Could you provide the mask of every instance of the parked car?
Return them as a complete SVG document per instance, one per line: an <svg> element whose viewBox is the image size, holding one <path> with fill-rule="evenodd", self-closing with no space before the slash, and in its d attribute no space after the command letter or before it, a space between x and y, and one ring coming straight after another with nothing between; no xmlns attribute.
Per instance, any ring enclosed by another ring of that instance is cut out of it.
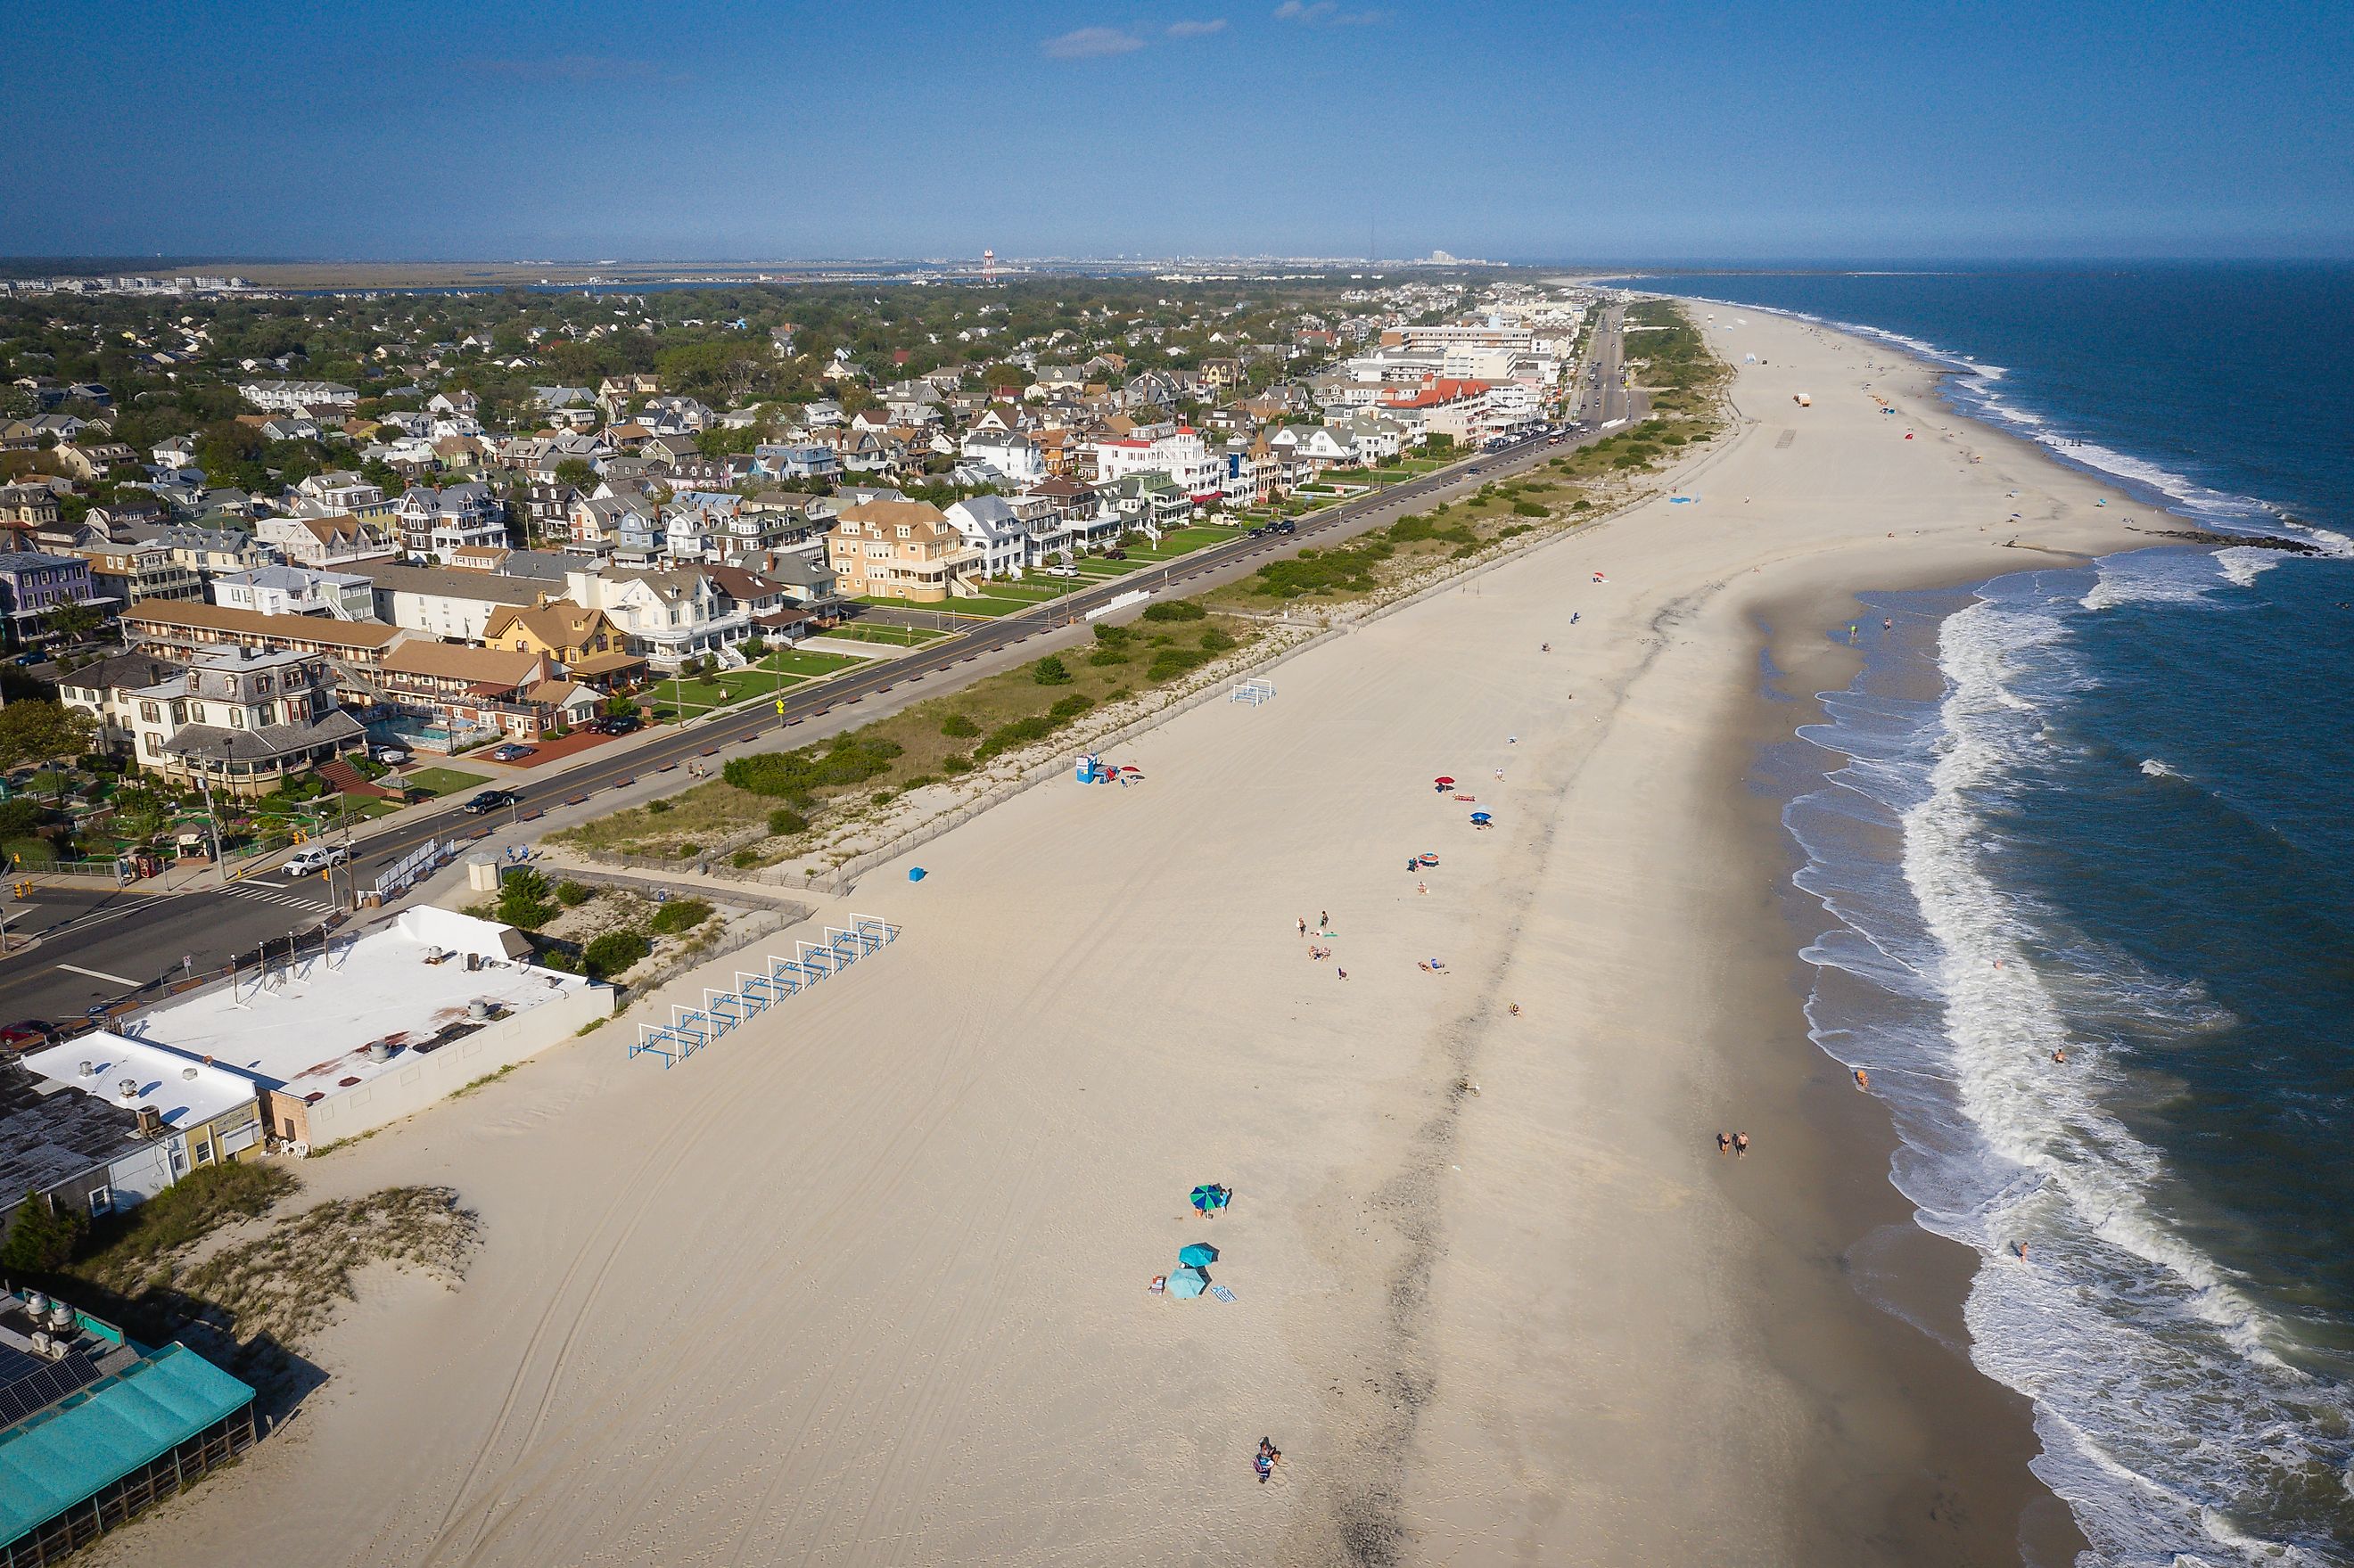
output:
<svg viewBox="0 0 2354 1568"><path fill-rule="evenodd" d="M642 727L642 720L635 715L613 715L596 720L587 726L595 733L616 736L629 735Z"/></svg>
<svg viewBox="0 0 2354 1568"><path fill-rule="evenodd" d="M1291 521L1286 520L1269 525L1268 532L1278 535L1291 535L1297 533L1297 524Z"/></svg>
<svg viewBox="0 0 2354 1568"><path fill-rule="evenodd" d="M0 1049L22 1052L41 1048L57 1042L59 1036L57 1028L44 1020L24 1019L0 1026Z"/></svg>
<svg viewBox="0 0 2354 1568"><path fill-rule="evenodd" d="M509 742L493 748L485 754L488 760L504 763L513 763L535 755L536 747L531 745Z"/></svg>
<svg viewBox="0 0 2354 1568"><path fill-rule="evenodd" d="M351 857L349 850L340 845L313 845L300 851L279 867L286 875L300 876L314 874L331 866L347 863Z"/></svg>
<svg viewBox="0 0 2354 1568"><path fill-rule="evenodd" d="M1123 560L1128 558L1126 551L1122 548L1115 546L1108 549L1104 552L1104 558L1114 560Z"/></svg>
<svg viewBox="0 0 2354 1568"><path fill-rule="evenodd" d="M391 746L377 746L371 748L373 759L379 764L389 767L404 765L412 760L413 754L406 748Z"/></svg>
<svg viewBox="0 0 2354 1568"><path fill-rule="evenodd" d="M1075 567L1065 565L1057 565L1045 567L1046 576L1071 579L1081 575Z"/></svg>
<svg viewBox="0 0 2354 1568"><path fill-rule="evenodd" d="M464 802L462 809L466 813L479 815L504 809L516 803L520 797L514 791L497 789L490 789L482 791Z"/></svg>

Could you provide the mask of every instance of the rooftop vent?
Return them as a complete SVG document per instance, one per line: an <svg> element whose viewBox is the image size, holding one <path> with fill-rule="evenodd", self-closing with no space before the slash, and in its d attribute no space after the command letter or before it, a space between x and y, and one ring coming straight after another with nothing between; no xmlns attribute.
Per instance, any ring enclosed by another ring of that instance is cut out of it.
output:
<svg viewBox="0 0 2354 1568"><path fill-rule="evenodd" d="M198 1076L198 1069L193 1065L181 1068L181 1076L187 1081L195 1081Z"/></svg>

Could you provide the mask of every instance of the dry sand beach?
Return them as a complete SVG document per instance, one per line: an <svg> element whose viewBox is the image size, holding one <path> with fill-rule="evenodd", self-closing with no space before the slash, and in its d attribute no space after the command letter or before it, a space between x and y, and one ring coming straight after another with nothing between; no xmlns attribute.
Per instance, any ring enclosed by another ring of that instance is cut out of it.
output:
<svg viewBox="0 0 2354 1568"><path fill-rule="evenodd" d="M276 1564L1978 1563L2066 1560L2073 1527L2030 1477L2027 1412L1946 1346L1860 1298L1842 1256L1907 1213L1886 1184L1887 1121L1806 1038L1780 831L1750 779L1757 748L1812 713L1759 698L1761 645L1797 694L1844 681L1850 590L1973 581L2023 563L2003 541L2090 552L2127 543L2115 494L1933 404L1929 373L1882 349L1754 313L1733 339L1741 430L1676 478L1693 504L1656 500L1276 666L1271 705L1201 706L1117 754L1147 774L1129 789L1047 783L924 848L922 884L886 865L849 903L904 926L895 947L665 1073L609 1029L302 1172L314 1195L445 1181L482 1213L485 1245L462 1289L385 1277L318 1348L332 1381L242 1466L97 1548L94 1562L195 1564L250 1553ZM1214 1242L1233 1303L1155 1299L1145 1288L1192 1240ZM1930 1310L1952 1319L1967 1259L1943 1245L1899 1241ZM1185 1193L1210 1180L1235 1189L1225 1218L1193 1218ZM1326 911L1334 959L1312 960L1294 922ZM1431 779L1445 773L1497 819L1485 833ZM1248 1464L1263 1434L1286 1454L1267 1487ZM1746 1157L1719 1156L1718 1128L1748 1133Z"/></svg>

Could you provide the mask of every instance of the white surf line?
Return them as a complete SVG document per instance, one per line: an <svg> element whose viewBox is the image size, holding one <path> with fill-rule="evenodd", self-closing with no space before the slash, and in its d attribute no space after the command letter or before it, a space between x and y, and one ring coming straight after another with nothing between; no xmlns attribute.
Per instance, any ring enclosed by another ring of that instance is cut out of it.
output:
<svg viewBox="0 0 2354 1568"><path fill-rule="evenodd" d="M60 969L124 986L136 986L143 982L124 977L66 963L59 963L56 967Z"/></svg>

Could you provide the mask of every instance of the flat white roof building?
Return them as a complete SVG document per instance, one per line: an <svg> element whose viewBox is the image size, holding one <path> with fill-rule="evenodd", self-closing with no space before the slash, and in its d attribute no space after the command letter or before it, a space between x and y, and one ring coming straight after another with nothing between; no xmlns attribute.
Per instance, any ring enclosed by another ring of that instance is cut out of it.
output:
<svg viewBox="0 0 2354 1568"><path fill-rule="evenodd" d="M142 1041L102 1031L27 1054L25 1064L38 1075L129 1109L154 1107L165 1128L186 1130L257 1102L257 1086L252 1077Z"/></svg>
<svg viewBox="0 0 2354 1568"><path fill-rule="evenodd" d="M232 1160L262 1142L259 1086L250 1076L103 1030L27 1054L24 1066L63 1091L77 1092L139 1117L139 1126L122 1150L108 1160L104 1183L87 1192L92 1214L142 1202L202 1166Z"/></svg>
<svg viewBox="0 0 2354 1568"><path fill-rule="evenodd" d="M420 1108L466 1083L524 1058L613 1009L612 988L527 963L528 941L512 927L428 906L406 911L387 926L339 938L292 961L175 998L132 1018L122 1026L128 1044L155 1054L158 1064L188 1063L242 1077L260 1101L269 1133L295 1144L323 1143L355 1135Z"/></svg>

